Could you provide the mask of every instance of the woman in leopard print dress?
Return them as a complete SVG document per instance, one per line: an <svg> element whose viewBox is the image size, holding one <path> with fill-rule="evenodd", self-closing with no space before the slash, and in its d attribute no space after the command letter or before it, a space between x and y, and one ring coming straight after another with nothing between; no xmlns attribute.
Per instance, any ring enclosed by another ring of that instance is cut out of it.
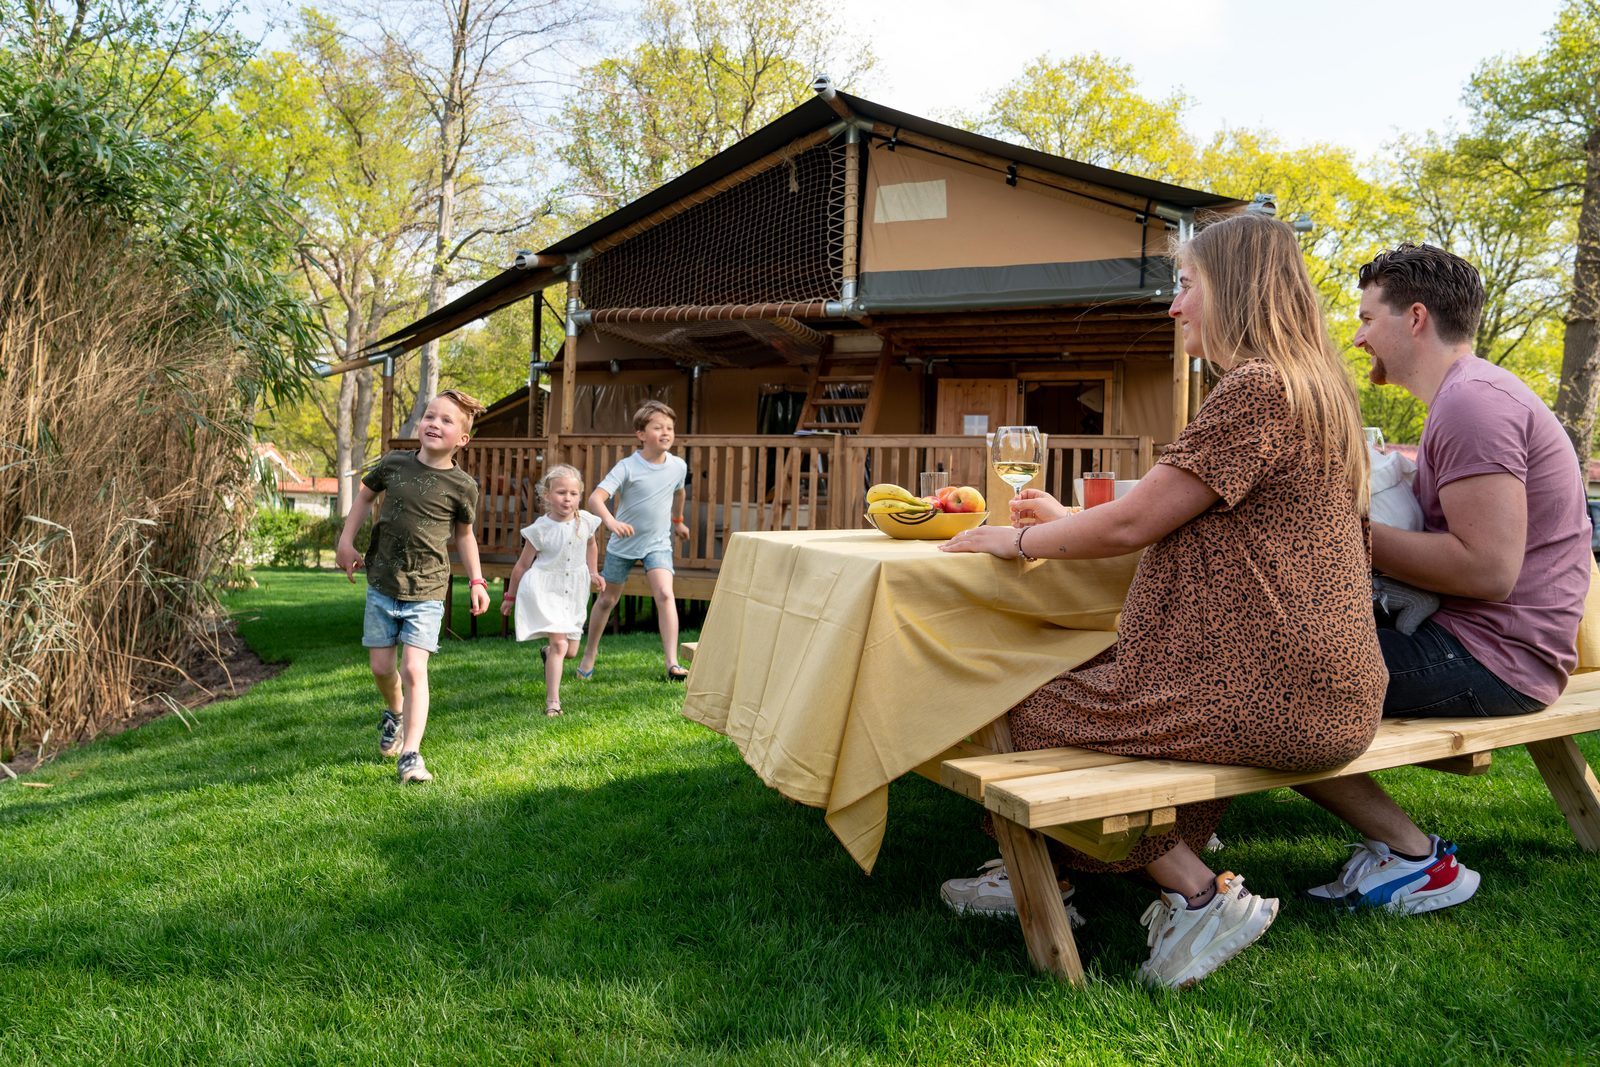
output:
<svg viewBox="0 0 1600 1067"><path fill-rule="evenodd" d="M1287 226L1263 216L1238 215L1203 229L1179 251L1181 285L1171 309L1190 357L1203 356L1224 373L1196 416L1147 476L1121 500L1073 514L1046 494L1032 492L1013 504L1016 527L975 529L944 546L950 551L986 551L1002 557L1098 558L1147 548L1129 591L1116 645L1103 656L1044 685L1010 711L1012 738L1019 749L1074 745L1120 754L1301 770L1330 768L1363 753L1377 729L1387 680L1370 608L1370 552L1365 518L1368 471L1354 387L1328 337L1296 240ZM1144 871L1165 891L1151 940L1154 951L1140 973L1158 984L1185 985L1217 967L1266 929L1278 903L1249 896L1233 874L1215 875L1198 856L1228 804L1221 800L1180 806L1175 830L1142 840L1126 860L1107 864L1063 848L1061 862L1077 870ZM1189 919L1219 909L1241 922L1229 944L1208 945ZM956 881L945 897L958 906L966 882Z"/></svg>

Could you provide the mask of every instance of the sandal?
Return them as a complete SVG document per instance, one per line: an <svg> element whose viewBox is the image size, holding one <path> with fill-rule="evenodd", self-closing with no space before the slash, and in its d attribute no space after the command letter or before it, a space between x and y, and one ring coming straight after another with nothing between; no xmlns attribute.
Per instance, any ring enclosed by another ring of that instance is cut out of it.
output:
<svg viewBox="0 0 1600 1067"><path fill-rule="evenodd" d="M546 707L545 713L547 717L556 717L563 714L560 704L551 704Z"/></svg>
<svg viewBox="0 0 1600 1067"><path fill-rule="evenodd" d="M582 681L588 682L592 680L595 672L594 667L586 671L580 667L575 667L574 670L577 677Z"/></svg>
<svg viewBox="0 0 1600 1067"><path fill-rule="evenodd" d="M672 663L667 666L666 671L666 681L685 682L690 674L687 669L676 663Z"/></svg>

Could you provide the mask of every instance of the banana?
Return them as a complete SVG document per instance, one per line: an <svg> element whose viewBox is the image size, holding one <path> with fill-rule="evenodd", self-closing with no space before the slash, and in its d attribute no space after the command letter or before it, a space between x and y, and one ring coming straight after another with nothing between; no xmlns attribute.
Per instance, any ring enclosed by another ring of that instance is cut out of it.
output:
<svg viewBox="0 0 1600 1067"><path fill-rule="evenodd" d="M878 483L869 488L866 495L866 501L870 504L887 501L898 501L906 504L915 505L920 509L930 507L927 502L911 493L903 487L890 483Z"/></svg>
<svg viewBox="0 0 1600 1067"><path fill-rule="evenodd" d="M869 503L868 512L872 514L911 514L932 511L932 506L925 501L918 501L914 503L897 499L883 499Z"/></svg>

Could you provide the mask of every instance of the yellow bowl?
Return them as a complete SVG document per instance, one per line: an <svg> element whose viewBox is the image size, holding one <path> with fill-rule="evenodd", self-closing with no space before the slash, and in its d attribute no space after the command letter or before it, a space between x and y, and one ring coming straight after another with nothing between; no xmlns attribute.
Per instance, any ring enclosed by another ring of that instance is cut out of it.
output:
<svg viewBox="0 0 1600 1067"><path fill-rule="evenodd" d="M869 513L866 517L869 523L888 536L899 539L946 540L958 533L982 525L988 517L988 512L948 513L930 511L907 515L900 513Z"/></svg>

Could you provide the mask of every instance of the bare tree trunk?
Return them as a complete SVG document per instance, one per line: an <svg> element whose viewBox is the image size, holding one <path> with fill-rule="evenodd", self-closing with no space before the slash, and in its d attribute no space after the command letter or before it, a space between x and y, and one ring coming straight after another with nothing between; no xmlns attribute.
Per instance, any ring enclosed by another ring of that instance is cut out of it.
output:
<svg viewBox="0 0 1600 1067"><path fill-rule="evenodd" d="M367 420L370 416L370 367L358 373L346 373L341 376L335 431L336 477L338 481L338 505L340 517L348 514L356 495L356 483L364 455ZM344 353L362 352L366 340L364 317L355 301L346 300ZM361 375L366 376L367 410L364 414L360 412Z"/></svg>
<svg viewBox="0 0 1600 1067"><path fill-rule="evenodd" d="M341 376L336 414L335 437L335 476L338 480L338 509L341 516L348 514L353 503L355 490L353 478L347 473L353 469L351 461L352 452L353 406L356 389L355 375L347 373Z"/></svg>
<svg viewBox="0 0 1600 1067"><path fill-rule="evenodd" d="M1585 144L1586 165L1582 200L1579 214L1572 301L1565 329L1560 385L1554 411L1572 441L1586 476L1587 462L1591 454L1596 421L1596 409L1600 402L1600 332L1596 325L1600 315L1600 126L1592 130Z"/></svg>
<svg viewBox="0 0 1600 1067"><path fill-rule="evenodd" d="M439 112L439 169L440 183L437 210L435 250L427 292L426 314L431 314L444 304L447 286L446 276L454 227L456 178L462 144L461 127L465 119L464 80L471 19L471 0L455 0L455 16L452 28L452 54L450 70ZM439 371L439 342L435 340L423 345L418 368L418 388L411 412L400 431L402 436L413 437L428 404L438 391Z"/></svg>

